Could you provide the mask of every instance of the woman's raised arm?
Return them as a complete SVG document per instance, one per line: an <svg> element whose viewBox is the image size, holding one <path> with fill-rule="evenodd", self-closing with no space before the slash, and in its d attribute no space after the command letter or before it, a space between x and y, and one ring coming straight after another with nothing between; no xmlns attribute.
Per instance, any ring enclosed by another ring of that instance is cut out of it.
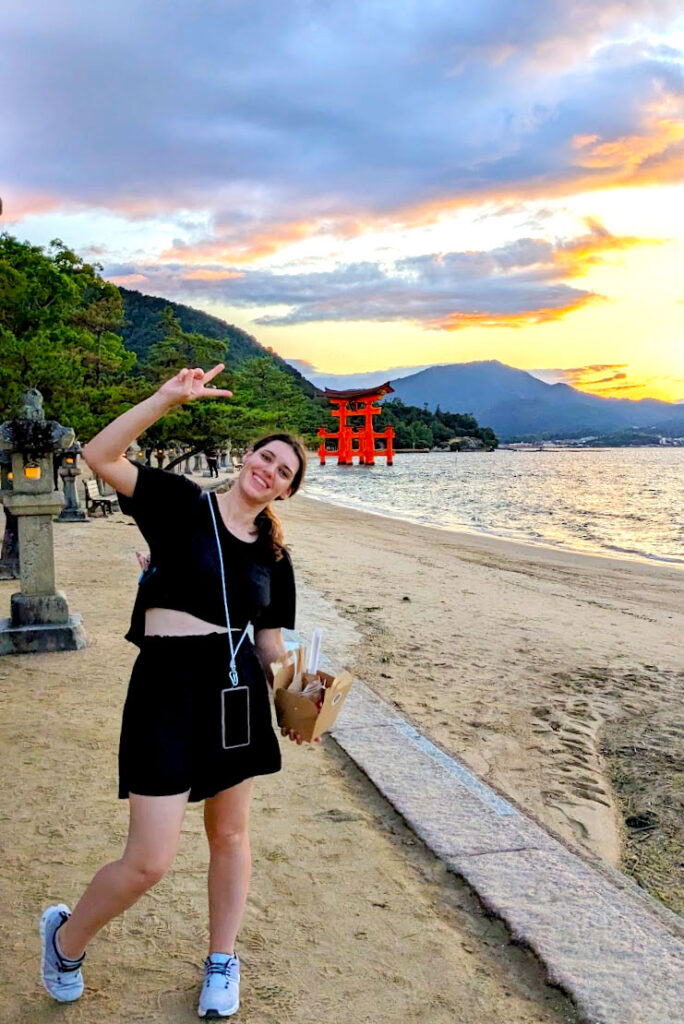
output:
<svg viewBox="0 0 684 1024"><path fill-rule="evenodd" d="M230 390L207 387L210 381L223 370L225 364L220 364L206 372L199 368L182 370L175 376L166 382L151 396L124 413L98 433L84 448L83 455L88 466L99 476L124 495L132 497L137 477L137 470L125 457L126 450L137 437L175 406L191 400L207 397L232 397Z"/></svg>

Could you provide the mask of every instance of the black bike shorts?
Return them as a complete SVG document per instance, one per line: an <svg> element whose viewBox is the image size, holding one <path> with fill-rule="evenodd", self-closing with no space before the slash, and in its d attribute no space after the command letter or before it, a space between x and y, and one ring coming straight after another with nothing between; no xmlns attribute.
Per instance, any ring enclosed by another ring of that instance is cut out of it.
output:
<svg viewBox="0 0 684 1024"><path fill-rule="evenodd" d="M179 794L189 791L189 801L201 801L254 776L277 772L281 766L280 746L273 727L267 680L251 643L246 637L237 655L238 686L234 688L229 677L229 645L225 632L183 637L145 637L133 669L123 713L119 753L119 798L128 798L129 793L154 796Z"/></svg>

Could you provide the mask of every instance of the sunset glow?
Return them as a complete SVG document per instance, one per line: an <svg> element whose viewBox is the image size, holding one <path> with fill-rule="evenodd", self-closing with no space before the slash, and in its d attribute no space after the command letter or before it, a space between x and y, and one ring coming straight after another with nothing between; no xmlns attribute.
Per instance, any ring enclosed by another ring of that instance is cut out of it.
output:
<svg viewBox="0 0 684 1024"><path fill-rule="evenodd" d="M526 0L515 20L503 1L469 14L429 0L404 18L393 4L325 5L310 19L288 5L267 4L271 19L262 23L240 2L203 20L164 2L145 12L123 0L111 38L102 29L106 17L67 0L57 21L43 24L40 5L31 0L6 25L12 91L27 97L21 112L8 105L1 179L5 230L42 245L55 236L100 265L111 282L196 306L235 324L298 365L339 374L492 358L603 397L684 399L684 196L683 23L673 2L573 5Z"/></svg>

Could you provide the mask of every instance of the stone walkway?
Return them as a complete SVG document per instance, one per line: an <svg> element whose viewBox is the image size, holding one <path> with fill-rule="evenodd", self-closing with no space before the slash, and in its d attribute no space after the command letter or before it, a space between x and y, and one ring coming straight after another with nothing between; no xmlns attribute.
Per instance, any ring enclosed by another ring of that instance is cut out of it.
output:
<svg viewBox="0 0 684 1024"><path fill-rule="evenodd" d="M487 908L504 920L516 940L531 948L547 968L549 980L565 989L584 1018L592 1024L680 1024L684 1018L684 948L682 922L616 872L582 860L417 731L363 683L356 681L338 724L331 731L336 742L362 770L426 844L450 869L469 883Z"/></svg>

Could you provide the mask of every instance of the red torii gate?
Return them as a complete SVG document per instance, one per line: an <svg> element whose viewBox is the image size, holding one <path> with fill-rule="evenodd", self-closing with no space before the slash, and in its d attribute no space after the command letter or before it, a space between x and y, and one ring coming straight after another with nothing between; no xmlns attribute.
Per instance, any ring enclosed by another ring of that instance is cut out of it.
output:
<svg viewBox="0 0 684 1024"><path fill-rule="evenodd" d="M394 430L391 426L381 432L375 432L373 428L373 417L380 414L381 409L373 404L385 395L394 391L389 382L374 388L337 391L326 388L324 393L334 407L330 413L339 419L338 430L333 432L320 428L317 435L322 439L319 448L320 465L325 465L326 458L337 457L338 465L353 465L353 455L358 455L360 465L373 465L376 457L386 457L388 466L393 464L393 444ZM347 421L356 417L363 417L365 421L363 427L355 428ZM326 439L336 439L338 443L334 450L326 450ZM387 448L376 448L377 439L385 439Z"/></svg>

